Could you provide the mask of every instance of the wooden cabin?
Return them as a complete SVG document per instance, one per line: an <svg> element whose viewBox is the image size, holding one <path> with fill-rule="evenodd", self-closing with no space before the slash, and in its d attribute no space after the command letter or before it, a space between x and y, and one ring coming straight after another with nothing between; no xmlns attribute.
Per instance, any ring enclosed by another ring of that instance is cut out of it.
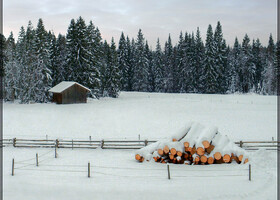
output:
<svg viewBox="0 0 280 200"><path fill-rule="evenodd" d="M90 92L90 89L76 82L70 81L62 81L62 82L50 89L49 92L53 93L53 96L52 101L57 103L58 104L65 104L82 103L86 103L87 101L87 93Z"/></svg>

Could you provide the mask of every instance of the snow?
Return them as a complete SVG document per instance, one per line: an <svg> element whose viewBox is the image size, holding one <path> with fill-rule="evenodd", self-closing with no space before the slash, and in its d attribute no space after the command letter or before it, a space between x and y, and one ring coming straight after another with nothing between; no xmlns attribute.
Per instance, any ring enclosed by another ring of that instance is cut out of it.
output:
<svg viewBox="0 0 280 200"><path fill-rule="evenodd" d="M64 139L87 139L91 137L98 140L105 139L138 139L140 134L140 139L156 140L168 138L190 123L194 121L207 126L217 126L221 134L226 135L233 141L260 140L271 140L273 136L276 141L277 108L276 110L277 96L245 95L224 95L178 94L142 93L132 92L122 92L119 98L115 99L111 98L102 98L99 100L88 99L88 104L80 104L58 105L53 103L43 104L30 104L4 103L4 138L11 138L15 137L22 138L32 138L45 139L47 134L49 139L63 138Z"/></svg>
<svg viewBox="0 0 280 200"><path fill-rule="evenodd" d="M156 163L152 161L140 163L134 160L134 153L130 150L101 150L103 149L90 150L74 149L76 150L62 149L58 149L58 158L54 158L54 149L28 149L8 147L4 149L4 199L10 200L23 199L33 200L62 199L72 200L81 199L95 199L100 200L115 199L120 200L139 199L190 199L197 200L201 199L230 200L242 199L249 200L276 199L276 158L277 154L273 151L262 151L251 153L252 177L252 181L248 181L248 164L243 165L233 164L197 166L169 164L170 168L171 180L167 179L167 168L166 164ZM15 167L21 167L27 164L18 164L19 161L31 158L32 160L24 162L32 165L19 169L15 169L15 175L11 177L11 164L12 158L15 158ZM91 165L91 178L87 178L87 164L89 161ZM35 167L35 155L37 151L39 154L39 167Z"/></svg>
<svg viewBox="0 0 280 200"><path fill-rule="evenodd" d="M62 82L58 84L49 90L49 92L58 93L60 93L72 86L76 84L89 91L91 90L86 87L76 82L70 81L62 81Z"/></svg>
<svg viewBox="0 0 280 200"><path fill-rule="evenodd" d="M54 149L48 149L40 148L32 149L4 147L4 199L12 200L17 199L39 200L52 199L65 199L69 200L82 199L95 199L99 200L114 199L154 199L218 199L246 199L251 200L276 199L277 165L277 151L264 151L250 152L242 158L250 156L249 162L252 166L252 181L248 181L248 164L240 165L234 163L230 164L197 166L181 165L170 164L171 180L168 180L166 165L152 161L140 163L135 160L135 151L131 150L77 149L58 149L58 158L54 159ZM272 136L276 141L276 104L277 96L241 95L211 95L189 94L169 94L122 92L118 99L104 98L97 100L89 99L88 104L59 105L50 103L46 104L32 104L4 103L4 138L45 138L47 134L49 139L63 138L67 139L86 139L90 136L94 139L138 139L138 134L143 139L160 139L170 143L170 135L178 133L188 125L196 121L207 127L217 126L220 133L227 136L231 141L248 140L271 140ZM11 166L12 158L15 158L15 176L11 176ZM87 178L87 165L89 161L91 165L91 178ZM39 153L39 167L35 166L35 154ZM236 154L243 149L235 148ZM214 138L219 142L217 133ZM228 145L232 145L229 141Z"/></svg>

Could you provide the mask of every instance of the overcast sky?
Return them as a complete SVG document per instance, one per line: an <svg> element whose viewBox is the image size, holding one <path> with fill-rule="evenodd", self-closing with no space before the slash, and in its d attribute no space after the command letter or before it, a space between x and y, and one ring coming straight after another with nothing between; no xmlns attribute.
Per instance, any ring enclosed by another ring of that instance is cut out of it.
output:
<svg viewBox="0 0 280 200"><path fill-rule="evenodd" d="M91 19L95 25L99 27L103 39L110 40L112 36L118 42L122 30L127 35L135 38L140 27L150 44L154 49L158 36L163 46L170 32L174 44L177 43L180 31L195 32L197 27L200 27L201 33L204 40L209 23L216 27L217 20L221 22L223 29L224 36L228 44L232 45L236 36L241 42L246 32L252 40L254 38L259 38L264 45L267 45L269 34L272 33L276 41L276 5L277 0L26 0L22 1L18 0L4 0L4 33L7 37L12 30L16 39L21 26L26 27L30 19L36 28L38 19L42 18L47 30L51 30L56 34L60 33L65 34L72 18L77 19L80 15L85 19L87 24Z"/></svg>

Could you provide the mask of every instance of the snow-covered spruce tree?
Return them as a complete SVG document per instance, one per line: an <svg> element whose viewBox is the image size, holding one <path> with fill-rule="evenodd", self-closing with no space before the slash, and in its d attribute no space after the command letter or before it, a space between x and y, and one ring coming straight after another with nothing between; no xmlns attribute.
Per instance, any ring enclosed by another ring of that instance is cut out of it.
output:
<svg viewBox="0 0 280 200"><path fill-rule="evenodd" d="M154 55L153 58L152 63L155 76L155 92L163 92L163 60L162 56L163 56L159 39L159 37L157 41L156 49L153 55Z"/></svg>
<svg viewBox="0 0 280 200"><path fill-rule="evenodd" d="M253 62L256 68L254 80L254 85L255 91L253 92L259 93L262 91L263 85L263 73L264 69L263 67L265 64L265 59L264 54L263 47L262 47L259 39L255 40L257 41L253 40L252 48Z"/></svg>
<svg viewBox="0 0 280 200"><path fill-rule="evenodd" d="M197 92L197 84L195 78L197 73L198 73L196 69L195 62L195 40L193 32L190 36L189 34L188 48L188 52L187 54L188 60L187 66L188 70L187 78L190 79L187 81L188 87L188 92L195 93L193 92Z"/></svg>
<svg viewBox="0 0 280 200"><path fill-rule="evenodd" d="M86 52L86 57L85 55L86 61L84 75L86 81L85 85L91 89L91 95L98 98L98 96L100 93L100 70L102 63L102 47L101 40L102 40L100 32L98 28L94 26L92 21L91 20L88 26L87 25L86 34L86 39L87 45L84 47Z"/></svg>
<svg viewBox="0 0 280 200"><path fill-rule="evenodd" d="M51 43L50 60L51 64L52 76L52 86L54 86L67 79L66 77L67 75L65 69L67 68L66 57L66 39L64 35L59 34L57 38L53 35Z"/></svg>
<svg viewBox="0 0 280 200"><path fill-rule="evenodd" d="M264 85L263 92L266 94L273 95L277 94L277 64L277 59L276 48L272 35L270 35L266 53L266 58L264 70L264 75L263 73L264 79Z"/></svg>
<svg viewBox="0 0 280 200"><path fill-rule="evenodd" d="M214 37L214 50L215 58L214 63L217 73L217 88L216 93L226 93L226 92L228 88L228 79L229 75L228 73L229 71L227 67L227 48L225 40L223 38L222 27L219 21L218 22L215 30Z"/></svg>
<svg viewBox="0 0 280 200"><path fill-rule="evenodd" d="M173 50L172 43L170 35L169 34L168 41L165 43L163 60L164 70L164 92L172 93L174 91L173 88L174 88L173 84L174 82L173 78L174 73L173 66L174 62L173 58L174 54Z"/></svg>
<svg viewBox="0 0 280 200"><path fill-rule="evenodd" d="M4 99L10 101L12 101L17 98L17 88L19 84L19 77L22 75L18 72L20 72L16 55L16 46L14 37L12 32L11 32L3 47L4 53L3 51L5 58L3 59L4 61L4 69L5 73L4 86Z"/></svg>
<svg viewBox="0 0 280 200"><path fill-rule="evenodd" d="M35 42L34 46L35 56L34 71L33 72L35 76L34 77L32 89L33 89L35 93L35 97L33 100L36 102L47 102L49 97L48 96L48 90L51 88L52 84L52 79L51 77L52 73L50 69L50 43L47 31L45 29L42 19L39 19L36 30L35 31Z"/></svg>
<svg viewBox="0 0 280 200"><path fill-rule="evenodd" d="M126 74L122 76L125 81L125 85L124 86L126 91L132 91L133 85L133 80L135 65L134 66L135 60L135 53L136 49L135 44L133 39L131 43L129 38L127 35L126 42L126 49L127 49L125 58L126 62L127 69L125 70Z"/></svg>
<svg viewBox="0 0 280 200"><path fill-rule="evenodd" d="M247 93L253 90L254 88L255 68L256 70L255 65L253 62L252 48L250 44L250 40L247 34L246 34L243 40L242 45L241 52L239 56L241 68L241 71L239 72L240 84L241 88L243 93Z"/></svg>
<svg viewBox="0 0 280 200"><path fill-rule="evenodd" d="M208 27L206 40L205 49L205 58L204 62L203 79L205 86L203 90L204 93L217 93L217 85L218 73L215 64L215 46L214 42L212 26L210 24Z"/></svg>
<svg viewBox="0 0 280 200"><path fill-rule="evenodd" d="M127 62L127 46L125 37L123 32L122 32L119 40L118 51L117 49L118 57L118 63L121 75L121 89L123 90L127 90L127 78L128 74L127 73L128 69Z"/></svg>
<svg viewBox="0 0 280 200"><path fill-rule="evenodd" d="M18 55L16 56L20 57L19 61L21 70L21 75L19 89L20 90L19 94L19 98L21 103L25 103L34 102L36 99L36 79L37 81L36 64L37 64L36 60L35 41L36 33L30 20L29 22L25 33L21 28L21 30L17 44L17 49L19 49L19 51L17 51Z"/></svg>
<svg viewBox="0 0 280 200"><path fill-rule="evenodd" d="M240 87L238 86L242 85L240 83L240 79L239 75L241 72L241 66L239 58L240 58L239 55L241 51L241 47L239 43L237 38L235 38L234 46L233 47L230 52L228 56L229 75L229 87L228 89L230 93L240 92L242 91Z"/></svg>
<svg viewBox="0 0 280 200"><path fill-rule="evenodd" d="M185 92L185 81L184 68L186 64L186 51L185 47L186 45L184 39L183 34L184 33L180 32L179 41L177 47L176 45L177 51L177 52L175 60L175 66L177 74L178 85L178 89L180 93Z"/></svg>
<svg viewBox="0 0 280 200"><path fill-rule="evenodd" d="M94 48L96 44L94 39L98 34L97 38L101 37L98 30L94 28L93 24L91 24L87 27L82 17L79 17L76 22L72 19L68 28L67 37L66 35L67 40L66 44L67 52L67 79L71 81L75 81L86 86L91 89L91 97L98 97L100 90L100 80L99 75L100 77L98 66L100 62L98 58L100 50ZM99 50L98 54L94 51ZM98 45L100 45L99 40Z"/></svg>
<svg viewBox="0 0 280 200"><path fill-rule="evenodd" d="M194 76L195 84L194 89L195 87L195 92L201 93L203 89L204 85L202 77L203 71L203 67L205 56L205 51L203 42L201 37L199 28L197 28L197 30L195 40L195 49L194 64L195 72Z"/></svg>
<svg viewBox="0 0 280 200"><path fill-rule="evenodd" d="M68 28L66 36L66 45L67 55L66 76L66 80L71 81L77 81L77 69L78 63L77 59L78 57L77 53L78 55L77 34L77 30L76 24L74 19L72 19Z"/></svg>
<svg viewBox="0 0 280 200"><path fill-rule="evenodd" d="M147 92L148 90L148 60L146 56L145 55L145 40L141 30L140 28L137 36L137 40L135 44L136 46L135 59L134 64L135 62L135 66L133 80L133 89L134 91L138 91Z"/></svg>
<svg viewBox="0 0 280 200"><path fill-rule="evenodd" d="M148 92L154 92L155 90L155 71L152 64L152 56L153 58L152 50L150 50L150 48L148 44L148 41L146 41L145 46L145 52L144 54L147 61L148 71Z"/></svg>
<svg viewBox="0 0 280 200"><path fill-rule="evenodd" d="M108 89L108 95L111 97L116 98L118 97L121 85L120 80L121 80L120 71L118 65L117 55L116 46L114 40L114 38L112 38L111 43L110 50L109 48L110 55L108 55L112 58L110 58L110 62L108 64L107 72L109 75L109 81L107 91Z"/></svg>

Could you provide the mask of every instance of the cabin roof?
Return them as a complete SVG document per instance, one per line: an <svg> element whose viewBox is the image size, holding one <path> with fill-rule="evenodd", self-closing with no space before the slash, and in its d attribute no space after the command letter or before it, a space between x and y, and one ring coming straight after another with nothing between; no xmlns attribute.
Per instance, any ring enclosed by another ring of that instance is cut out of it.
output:
<svg viewBox="0 0 280 200"><path fill-rule="evenodd" d="M62 93L63 91L76 84L85 89L89 91L90 91L90 89L76 82L72 81L62 81L62 82L58 84L49 90L47 91L54 93Z"/></svg>

